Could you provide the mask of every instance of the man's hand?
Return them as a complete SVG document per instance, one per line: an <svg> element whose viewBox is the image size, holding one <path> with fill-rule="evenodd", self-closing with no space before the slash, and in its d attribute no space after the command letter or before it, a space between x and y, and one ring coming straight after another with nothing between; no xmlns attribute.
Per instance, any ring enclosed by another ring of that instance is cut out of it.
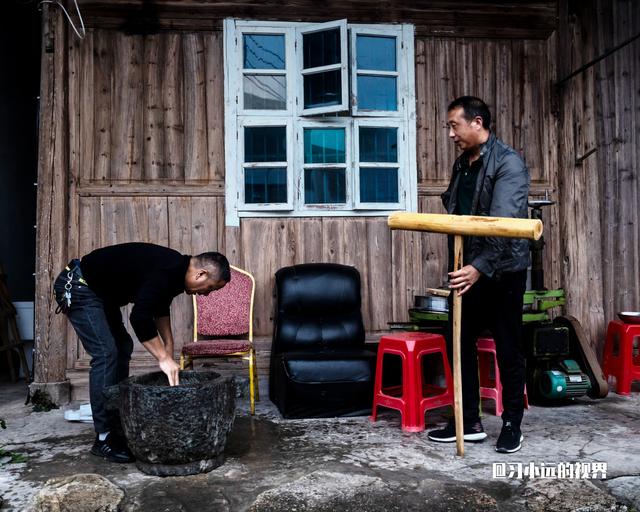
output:
<svg viewBox="0 0 640 512"><path fill-rule="evenodd" d="M179 366L173 359L173 355L167 351L163 342L158 335L150 340L143 342L143 346L155 357L159 364L161 371L167 375L171 387L179 384Z"/></svg>
<svg viewBox="0 0 640 512"><path fill-rule="evenodd" d="M468 291L471 287L479 278L481 274L476 268L471 265L465 265L460 270L449 273L449 288L457 291L458 295L462 295Z"/></svg>
<svg viewBox="0 0 640 512"><path fill-rule="evenodd" d="M175 386L179 384L179 365L170 357L166 357L166 358L159 360L159 366L162 372L166 374L168 378L170 386Z"/></svg>

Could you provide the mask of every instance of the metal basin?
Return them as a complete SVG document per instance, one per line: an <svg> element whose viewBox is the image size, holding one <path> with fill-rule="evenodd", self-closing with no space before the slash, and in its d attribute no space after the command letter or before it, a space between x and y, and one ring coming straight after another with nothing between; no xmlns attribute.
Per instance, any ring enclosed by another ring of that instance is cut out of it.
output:
<svg viewBox="0 0 640 512"><path fill-rule="evenodd" d="M235 417L235 386L231 377L223 377L214 372L180 371L180 386L169 387L166 376L161 372L157 372L131 377L118 384L118 406L125 435L129 446L136 458L136 466L145 473L158 476L177 476L207 472L222 464L224 460L223 450Z"/></svg>
<svg viewBox="0 0 640 512"><path fill-rule="evenodd" d="M448 301L447 297L432 295L415 295L414 298L414 307L425 311L442 312L448 312Z"/></svg>
<svg viewBox="0 0 640 512"><path fill-rule="evenodd" d="M619 311L618 316L622 322L632 324L640 324L640 312L636 312L626 311L624 312L620 312Z"/></svg>

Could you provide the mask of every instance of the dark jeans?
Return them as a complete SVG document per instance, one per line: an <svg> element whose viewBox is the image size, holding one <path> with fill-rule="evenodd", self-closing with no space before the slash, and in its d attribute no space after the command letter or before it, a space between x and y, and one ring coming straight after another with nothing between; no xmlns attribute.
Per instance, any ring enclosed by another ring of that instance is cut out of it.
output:
<svg viewBox="0 0 640 512"><path fill-rule="evenodd" d="M503 421L509 420L519 426L522 420L524 409L524 390L526 375L525 356L523 346L522 327L523 296L526 286L526 270L502 274L499 279L492 279L482 276L462 297L461 356L463 415L465 423L478 421L480 408L478 364L476 341L484 330L490 330L495 342L502 387L502 398L504 410L502 417ZM449 322L448 336L449 358L452 363L452 322Z"/></svg>
<svg viewBox="0 0 640 512"><path fill-rule="evenodd" d="M80 281L78 272L72 272L71 289L71 306L67 310L64 295L69 271L63 270L54 283L54 290L56 301L65 313L73 326L85 350L91 357L89 377L90 399L95 430L100 433L119 428L118 412L105 410L106 400L102 389L115 384L128 377L130 359L133 348L133 342L124 325L119 307L106 305L91 289Z"/></svg>

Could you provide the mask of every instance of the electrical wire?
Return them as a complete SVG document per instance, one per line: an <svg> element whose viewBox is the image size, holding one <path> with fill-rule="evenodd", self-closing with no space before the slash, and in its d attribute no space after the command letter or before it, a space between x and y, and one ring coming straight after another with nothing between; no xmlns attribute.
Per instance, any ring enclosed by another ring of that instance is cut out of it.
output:
<svg viewBox="0 0 640 512"><path fill-rule="evenodd" d="M77 29L76 26L70 16L68 12L59 0L40 0L39 5L45 4L45 3L57 5L62 9L68 20L72 28L75 33L80 39L84 39L86 32L82 16L78 5L76 0L74 0L74 3L78 17L79 17L82 35Z"/></svg>

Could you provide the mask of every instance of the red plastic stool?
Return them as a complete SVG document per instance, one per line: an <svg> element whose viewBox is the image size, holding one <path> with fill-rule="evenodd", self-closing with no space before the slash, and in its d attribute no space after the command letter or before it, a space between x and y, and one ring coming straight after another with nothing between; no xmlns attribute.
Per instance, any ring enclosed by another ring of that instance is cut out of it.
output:
<svg viewBox="0 0 640 512"><path fill-rule="evenodd" d="M479 367L480 395L481 398L491 399L495 401L495 407L496 415L499 416L503 413L502 394L502 387L500 379L500 374L497 359L495 342L493 338L479 338L477 342L478 359ZM529 408L527 393L525 383L524 394L524 402L525 408ZM493 365L493 376L491 371Z"/></svg>
<svg viewBox="0 0 640 512"><path fill-rule="evenodd" d="M628 395L631 390L631 384L633 380L640 380L640 357L638 354L638 347L640 344L640 324L628 324L617 320L608 323L607 335L604 349L603 366L603 372L606 379L610 376L614 376L616 380L616 394ZM633 341L637 339L635 347Z"/></svg>
<svg viewBox="0 0 640 512"><path fill-rule="evenodd" d="M377 413L377 407L382 406L398 410L401 414L402 429L411 432L418 432L425 429L425 414L426 410L453 404L454 399L453 390L453 381L448 361L444 337L440 335L418 332L401 332L381 337L377 354L376 373L372 414L369 420L376 421ZM444 375L446 383L446 388L426 385L422 378L422 359L425 355L440 353L443 359ZM401 357L402 365L402 385L383 388L383 361L385 354L393 354ZM439 393L433 395L434 390Z"/></svg>

